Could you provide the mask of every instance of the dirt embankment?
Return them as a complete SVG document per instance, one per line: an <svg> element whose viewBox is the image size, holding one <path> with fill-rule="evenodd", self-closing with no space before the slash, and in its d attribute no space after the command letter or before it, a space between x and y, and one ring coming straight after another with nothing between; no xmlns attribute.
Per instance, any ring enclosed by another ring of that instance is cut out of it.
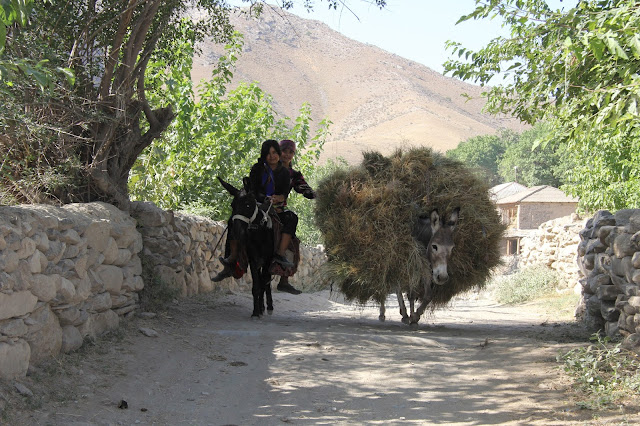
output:
<svg viewBox="0 0 640 426"><path fill-rule="evenodd" d="M327 291L296 296L275 292L275 313L257 321L250 320L250 293L214 294L178 301L166 314L150 319L137 318L124 326L118 333L42 367L21 382L35 395L19 396L11 384L5 384L0 400L4 400L3 421L8 424L77 425L148 424L164 425L397 424L540 424L599 424L637 421L638 407L627 407L617 413L596 413L578 409L567 390L569 382L556 362L556 355L586 342L588 334L573 322L555 322L556 315L543 314L530 305L517 307L501 306L486 298L459 299L449 309L436 312L413 330L401 322L392 298L387 313L388 322L379 323L377 307L359 307L343 303ZM155 329L158 337L146 337L139 328Z"/></svg>

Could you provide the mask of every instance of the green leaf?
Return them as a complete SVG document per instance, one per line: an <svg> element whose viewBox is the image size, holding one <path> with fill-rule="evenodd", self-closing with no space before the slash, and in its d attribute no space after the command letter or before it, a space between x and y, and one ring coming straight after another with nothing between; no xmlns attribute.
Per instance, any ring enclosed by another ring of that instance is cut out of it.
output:
<svg viewBox="0 0 640 426"><path fill-rule="evenodd" d="M619 58L627 60L629 59L627 55L621 47L616 39L610 35L606 35L604 41L608 49L611 54L616 56Z"/></svg>
<svg viewBox="0 0 640 426"><path fill-rule="evenodd" d="M597 60L602 60L604 52L605 47L606 47L604 43L601 39L597 38L592 38L594 39L589 40L589 46L594 55Z"/></svg>
<svg viewBox="0 0 640 426"><path fill-rule="evenodd" d="M567 48L571 47L573 44L571 37L567 36L564 41L564 46Z"/></svg>
<svg viewBox="0 0 640 426"><path fill-rule="evenodd" d="M57 67L56 70L60 73L66 77L67 82L70 86L74 86L75 84L75 73L69 68Z"/></svg>
<svg viewBox="0 0 640 426"><path fill-rule="evenodd" d="M633 54L636 59L640 58L640 38L636 33L629 38L628 44Z"/></svg>
<svg viewBox="0 0 640 426"><path fill-rule="evenodd" d="M5 47L7 30L4 23L0 22L0 53L1 55Z"/></svg>

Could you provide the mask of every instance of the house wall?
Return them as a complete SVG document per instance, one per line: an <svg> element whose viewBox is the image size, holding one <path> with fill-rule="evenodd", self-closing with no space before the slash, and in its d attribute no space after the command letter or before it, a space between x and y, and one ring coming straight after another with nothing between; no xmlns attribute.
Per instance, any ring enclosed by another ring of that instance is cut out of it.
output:
<svg viewBox="0 0 640 426"><path fill-rule="evenodd" d="M542 223L550 220L569 215L575 212L577 204L573 202L569 202L565 203L524 203L519 205L518 220L518 229L535 229Z"/></svg>
<svg viewBox="0 0 640 426"><path fill-rule="evenodd" d="M501 217L501 222L508 227L517 227L517 214L510 213L511 210L517 210L518 206L514 203L515 204L503 204L498 207L498 210Z"/></svg>

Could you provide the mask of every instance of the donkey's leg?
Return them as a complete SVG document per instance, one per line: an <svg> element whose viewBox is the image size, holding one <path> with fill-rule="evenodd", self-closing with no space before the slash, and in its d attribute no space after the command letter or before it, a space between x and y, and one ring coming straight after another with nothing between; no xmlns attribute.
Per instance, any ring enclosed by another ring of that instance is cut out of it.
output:
<svg viewBox="0 0 640 426"><path fill-rule="evenodd" d="M252 285L253 307L252 319L258 319L261 314L261 301L263 290L260 280L260 275L259 270L254 262L250 262L250 267L252 279Z"/></svg>
<svg viewBox="0 0 640 426"><path fill-rule="evenodd" d="M263 315L265 312L265 287L263 283L261 281L260 286L260 291L259 302L260 315Z"/></svg>
<svg viewBox="0 0 640 426"><path fill-rule="evenodd" d="M431 280L424 280L424 295L421 303L415 313L411 312L411 324L417 324L420 318L424 312L431 301L433 297L432 285Z"/></svg>
<svg viewBox="0 0 640 426"><path fill-rule="evenodd" d="M273 309L272 289L271 285L272 277L269 272L267 267L266 269L265 267L265 288L267 308L267 312L270 316L273 312L274 307Z"/></svg>
<svg viewBox="0 0 640 426"><path fill-rule="evenodd" d="M410 312L410 317L411 319L414 315L415 309L414 311L415 305L415 303L416 299L414 294L413 291L410 290L407 294L408 300L409 298Z"/></svg>
<svg viewBox="0 0 640 426"><path fill-rule="evenodd" d="M408 324L409 322L409 317L408 317L403 295L401 290L399 287L396 289L396 293L398 301L400 314L401 314L403 323Z"/></svg>
<svg viewBox="0 0 640 426"><path fill-rule="evenodd" d="M386 318L385 315L386 308L385 307L385 301L382 301L380 304L380 308L379 321L384 322Z"/></svg>
<svg viewBox="0 0 640 426"><path fill-rule="evenodd" d="M263 315L265 311L265 296L266 288L264 276L264 270L263 266L260 270L259 274L260 292L259 302L260 314Z"/></svg>

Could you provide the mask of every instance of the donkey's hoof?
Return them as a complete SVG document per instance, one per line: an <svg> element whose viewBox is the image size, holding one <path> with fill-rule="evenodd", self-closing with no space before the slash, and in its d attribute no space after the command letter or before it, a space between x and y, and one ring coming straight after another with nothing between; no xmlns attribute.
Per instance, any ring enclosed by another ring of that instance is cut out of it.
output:
<svg viewBox="0 0 640 426"><path fill-rule="evenodd" d="M411 322L409 325L410 328L413 329L417 329L419 326L420 325L416 322Z"/></svg>
<svg viewBox="0 0 640 426"><path fill-rule="evenodd" d="M273 308L271 309L267 309L267 313L268 315L272 315L273 313Z"/></svg>
<svg viewBox="0 0 640 426"><path fill-rule="evenodd" d="M256 321L260 319L260 315L255 315L255 314L251 316L251 320L254 321Z"/></svg>
<svg viewBox="0 0 640 426"><path fill-rule="evenodd" d="M406 324L410 324L410 321L408 317L403 317L401 321L402 321L402 323Z"/></svg>
<svg viewBox="0 0 640 426"><path fill-rule="evenodd" d="M379 321L381 322L385 322L386 317L384 316L386 315L380 315L379 317Z"/></svg>

